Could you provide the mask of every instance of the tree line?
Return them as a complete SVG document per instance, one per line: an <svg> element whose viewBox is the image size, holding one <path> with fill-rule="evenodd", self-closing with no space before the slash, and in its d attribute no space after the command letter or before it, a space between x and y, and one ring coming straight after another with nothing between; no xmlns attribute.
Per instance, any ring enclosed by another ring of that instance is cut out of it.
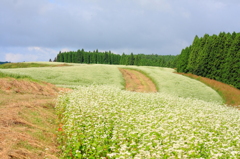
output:
<svg viewBox="0 0 240 159"><path fill-rule="evenodd" d="M99 52L98 50L90 51L81 50L65 52L60 52L54 60L58 62L78 63L95 64L102 64L125 65L150 66L154 66L176 68L178 72L189 73L205 77L226 83L232 85L240 90L240 33L232 32L234 33L228 33L222 32L217 35L211 35L206 34L202 37L195 36L195 37L191 45L183 49L182 50L180 55L161 55L153 54L149 55L143 54L127 54L123 53L122 55L112 53L111 51Z"/></svg>
<svg viewBox="0 0 240 159"><path fill-rule="evenodd" d="M83 49L81 51L80 49L76 51L63 52L59 52L57 56L54 61L61 62L76 63L97 64L103 64L124 65L128 65L147 66L151 66L168 67L172 68L176 67L176 62L177 56L171 55L161 55L153 54L149 55L141 54L136 54L130 53L132 54L127 54L123 53L122 55L112 53L111 51L99 52L98 49L93 51L88 51L88 52Z"/></svg>
<svg viewBox="0 0 240 159"><path fill-rule="evenodd" d="M11 63L7 61L3 62L0 61L0 64Z"/></svg>
<svg viewBox="0 0 240 159"><path fill-rule="evenodd" d="M228 33L222 32L217 35L210 36L207 34L200 38L196 35L191 45L183 49L178 57L177 62L177 71L187 73L189 72L194 74L212 79L226 83L232 85L240 90L240 33L232 32L234 33Z"/></svg>

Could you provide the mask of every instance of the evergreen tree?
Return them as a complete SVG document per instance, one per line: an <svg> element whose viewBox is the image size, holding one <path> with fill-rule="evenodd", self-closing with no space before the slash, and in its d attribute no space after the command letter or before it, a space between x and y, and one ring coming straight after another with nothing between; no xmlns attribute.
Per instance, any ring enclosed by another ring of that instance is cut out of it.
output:
<svg viewBox="0 0 240 159"><path fill-rule="evenodd" d="M191 53L190 51L188 62L187 70L190 72L194 73L195 69L196 60L198 55L198 52L200 48L199 49L200 41L200 40L198 36L195 36L192 46Z"/></svg>
<svg viewBox="0 0 240 159"><path fill-rule="evenodd" d="M135 61L133 53L131 53L128 60L129 60L128 63L130 65L134 65L134 59Z"/></svg>
<svg viewBox="0 0 240 159"><path fill-rule="evenodd" d="M224 53L223 57L224 56L223 62L220 66L220 68L219 68L221 72L220 74L220 78L222 82L227 83L228 83L229 70L230 70L228 63L228 57L227 59L228 54L228 50L229 51L234 39L233 40L232 34L228 33L227 35L226 33L226 39L224 44L224 48L223 55Z"/></svg>
<svg viewBox="0 0 240 159"><path fill-rule="evenodd" d="M232 85L239 89L240 89L240 33L231 33L233 34L222 32L218 35L214 35L210 36L206 34L201 38L195 37L192 45L182 50L181 54L177 57L177 72L191 72L195 74L213 79L227 83ZM168 62L168 65L172 67L173 60Z"/></svg>
<svg viewBox="0 0 240 159"><path fill-rule="evenodd" d="M240 34L237 34L231 46L227 55L227 61L225 65L227 68L228 74L227 79L228 77L227 83L233 85L237 88L240 89L240 56Z"/></svg>
<svg viewBox="0 0 240 159"><path fill-rule="evenodd" d="M188 64L189 55L191 51L191 45L190 47L186 47L185 50L184 48L178 58L177 69L178 72L183 72L187 73L188 72L187 68Z"/></svg>

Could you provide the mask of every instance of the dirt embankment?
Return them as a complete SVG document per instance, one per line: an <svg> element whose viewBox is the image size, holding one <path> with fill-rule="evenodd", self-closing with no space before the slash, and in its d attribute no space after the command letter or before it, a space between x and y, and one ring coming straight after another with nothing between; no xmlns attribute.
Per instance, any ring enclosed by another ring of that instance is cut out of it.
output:
<svg viewBox="0 0 240 159"><path fill-rule="evenodd" d="M138 92L157 92L157 90L155 85L150 78L146 77L145 75L140 72L135 70L125 69L119 68L119 69L123 75L123 76L125 80L125 84L126 90Z"/></svg>
<svg viewBox="0 0 240 159"><path fill-rule="evenodd" d="M56 124L56 120L57 118L54 112L55 99L59 91L59 89L53 85L48 83L38 83L26 80L18 80L11 78L0 78L0 159L17 158L32 158L36 159L49 158L57 158L58 151L56 143L56 137L55 133L57 129Z"/></svg>

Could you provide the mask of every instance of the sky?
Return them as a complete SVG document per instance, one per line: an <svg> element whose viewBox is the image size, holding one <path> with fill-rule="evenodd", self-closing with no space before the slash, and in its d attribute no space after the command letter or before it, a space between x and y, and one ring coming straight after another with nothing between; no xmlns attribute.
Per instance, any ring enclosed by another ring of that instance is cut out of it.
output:
<svg viewBox="0 0 240 159"><path fill-rule="evenodd" d="M238 17L240 14L240 0L0 0L0 61L20 62L27 61L48 61L55 58L59 52L70 51L76 51L83 48L86 51L92 51L97 49L100 51L110 51L117 54L127 53L128 54L132 53L137 54L141 53L148 54L171 55L176 55L180 54L182 49L192 44L193 39L196 35L201 37L205 34L213 35L222 32L240 32L240 22Z"/></svg>

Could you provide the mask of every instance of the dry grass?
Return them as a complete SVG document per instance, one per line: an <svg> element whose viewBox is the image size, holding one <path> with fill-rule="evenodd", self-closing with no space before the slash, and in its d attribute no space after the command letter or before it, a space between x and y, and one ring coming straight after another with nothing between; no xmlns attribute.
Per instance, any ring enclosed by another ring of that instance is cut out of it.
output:
<svg viewBox="0 0 240 159"><path fill-rule="evenodd" d="M58 150L56 140L56 135L55 135L57 128L56 119L57 119L54 111L55 99L58 93L58 88L51 84L45 83L37 83L32 81L24 80L18 80L11 78L0 78L0 147L0 158L34 158L38 159L43 158L57 158L58 154Z"/></svg>
<svg viewBox="0 0 240 159"><path fill-rule="evenodd" d="M224 83L218 81L203 77L195 75L188 73L189 74L182 73L178 73L195 79L196 79L204 83L212 88L218 92L222 97L227 105L229 105L237 107L239 110L240 108L240 90Z"/></svg>

